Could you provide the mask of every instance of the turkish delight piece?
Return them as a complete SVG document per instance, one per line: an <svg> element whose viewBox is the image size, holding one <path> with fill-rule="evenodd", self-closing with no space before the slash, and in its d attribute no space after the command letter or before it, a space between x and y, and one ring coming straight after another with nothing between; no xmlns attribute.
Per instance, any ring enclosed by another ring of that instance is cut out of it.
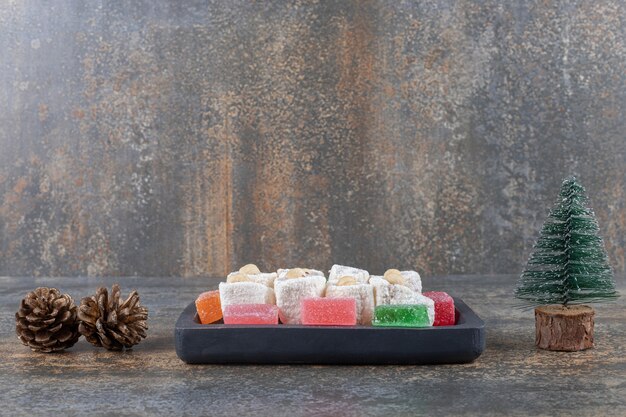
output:
<svg viewBox="0 0 626 417"><path fill-rule="evenodd" d="M306 298L302 300L301 315L302 324L307 325L324 325L347 326L356 325L356 301L353 297L345 298L321 298L315 297L313 298Z"/></svg>
<svg viewBox="0 0 626 417"><path fill-rule="evenodd" d="M235 282L219 283L219 289L222 311L224 312L225 307L229 305L240 304L275 304L275 297L274 290L262 284L250 281L239 281Z"/></svg>
<svg viewBox="0 0 626 417"><path fill-rule="evenodd" d="M419 294L402 283L392 283L380 276L371 276L369 283L374 287L375 301L375 305L396 304L410 304L417 300Z"/></svg>
<svg viewBox="0 0 626 417"><path fill-rule="evenodd" d="M304 298L317 297L323 297L326 285L326 279L320 271L309 270L298 268L291 269L278 271L278 277L274 283L274 287L276 295L276 303L279 308L279 316L282 323L287 324L301 324L301 302Z"/></svg>
<svg viewBox="0 0 626 417"><path fill-rule="evenodd" d="M401 275L405 278L406 282L406 286L415 291L421 294L422 290L422 283L421 278L418 272L408 270L410 271L401 271Z"/></svg>
<svg viewBox="0 0 626 417"><path fill-rule="evenodd" d="M222 313L220 299L220 295L218 290L204 292L199 295L195 302L197 312L200 323L205 324L214 323L222 318Z"/></svg>
<svg viewBox="0 0 626 417"><path fill-rule="evenodd" d="M325 294L327 298L353 298L356 303L357 324L364 325L370 325L372 320L375 305L373 288L371 285L358 283L355 278L347 277L343 277L335 285L328 283Z"/></svg>
<svg viewBox="0 0 626 417"><path fill-rule="evenodd" d="M224 311L224 324L266 325L278 325L278 313L279 309L276 305L266 304L237 304L233 305L228 305Z"/></svg>
<svg viewBox="0 0 626 417"><path fill-rule="evenodd" d="M454 325L456 319L454 301L452 297L445 292L440 292L432 291L430 292L425 292L423 295L433 300L435 304L435 316L433 326L445 326Z"/></svg>
<svg viewBox="0 0 626 417"><path fill-rule="evenodd" d="M268 287L273 288L275 279L277 278L277 273L273 272L271 273L245 274L251 282L254 282L262 284ZM233 281L233 278L239 276L243 272L237 271L229 273L227 277L227 282Z"/></svg>
<svg viewBox="0 0 626 417"><path fill-rule="evenodd" d="M410 270L404 271L400 271L396 269L388 269L383 276L386 280L389 277L398 276L398 275L402 277L402 283L409 288L416 292L421 293L422 291L422 284L420 275L415 271Z"/></svg>
<svg viewBox="0 0 626 417"><path fill-rule="evenodd" d="M312 269L304 268L292 268L290 269L278 269L277 272L278 278L286 278L288 274L290 278L305 276L321 276L326 277L322 271Z"/></svg>
<svg viewBox="0 0 626 417"><path fill-rule="evenodd" d="M274 281L277 277L277 272L266 273L262 273L256 265L252 264L247 264L239 269L239 271L231 272L227 277L227 282L230 282L241 274L245 275L250 281L260 283L269 287L273 289Z"/></svg>
<svg viewBox="0 0 626 417"><path fill-rule="evenodd" d="M426 305L420 304L414 305L409 304L405 305L381 305L376 307L372 324L375 326L386 327L429 327L432 323L430 320Z"/></svg>
<svg viewBox="0 0 626 417"><path fill-rule="evenodd" d="M431 324L434 322L435 311L434 310L434 301L426 297L406 286L403 277L395 275L386 279L379 276L372 276L369 283L374 287L375 306L381 305L412 304L424 304L427 309Z"/></svg>
<svg viewBox="0 0 626 417"><path fill-rule="evenodd" d="M368 271L361 269L353 267L334 264L329 272L329 276L328 281L331 284L336 284L341 277L346 276L351 276L355 278L357 282L363 284L367 284L369 280L370 275Z"/></svg>

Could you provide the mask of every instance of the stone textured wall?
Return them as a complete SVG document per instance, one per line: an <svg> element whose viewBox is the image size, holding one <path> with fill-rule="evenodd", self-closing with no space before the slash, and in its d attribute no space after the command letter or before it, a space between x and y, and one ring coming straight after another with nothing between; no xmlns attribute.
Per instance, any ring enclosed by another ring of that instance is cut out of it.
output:
<svg viewBox="0 0 626 417"><path fill-rule="evenodd" d="M519 272L564 176L576 172L587 188L616 271L625 272L626 220L626 144L624 130L626 95L626 4L621 1L257 1L67 1L51 2L0 0L0 275L133 275L187 276L221 274L249 260L269 269L292 264L325 269L333 262L357 264L379 273L389 266L413 267L427 274Z"/></svg>

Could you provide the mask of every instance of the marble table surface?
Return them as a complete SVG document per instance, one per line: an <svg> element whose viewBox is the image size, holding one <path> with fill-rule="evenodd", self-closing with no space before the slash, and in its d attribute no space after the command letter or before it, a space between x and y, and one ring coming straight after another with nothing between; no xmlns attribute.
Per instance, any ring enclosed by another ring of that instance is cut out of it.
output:
<svg viewBox="0 0 626 417"><path fill-rule="evenodd" d="M367 416L458 415L488 416L505 415L626 416L626 296L613 303L596 305L596 348L584 352L564 353L541 351L534 348L534 320L532 311L513 308L517 301L512 296L516 277L512 275L458 276L424 278L424 289L444 290L463 299L486 322L487 346L484 354L471 364L427 366L260 366L188 365L179 360L174 349L173 328L178 315L199 292L217 287L218 280L210 278L196 279L139 277L119 278L56 278L0 277L0 416L33 415L114 415L137 416L151 415L280 416ZM79 300L101 286L121 283L123 295L136 288L150 313L148 338L132 350L120 353L93 347L82 338L71 350L58 354L38 354L21 345L15 335L14 314L23 295L38 286L54 286ZM626 283L621 276L617 281L621 294L626 294Z"/></svg>

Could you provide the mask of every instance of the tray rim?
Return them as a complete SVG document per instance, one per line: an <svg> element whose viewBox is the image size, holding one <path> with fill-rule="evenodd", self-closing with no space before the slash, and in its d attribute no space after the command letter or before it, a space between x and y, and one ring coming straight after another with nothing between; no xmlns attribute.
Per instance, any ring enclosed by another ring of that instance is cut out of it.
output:
<svg viewBox="0 0 626 417"><path fill-rule="evenodd" d="M269 325L222 324L224 323L208 324L201 324L195 320L196 313L195 301L190 302L181 313L176 321L175 328L177 330L216 331L226 329L238 329L242 330L249 329L322 329L327 330L331 329L342 330L370 330L374 329L383 331L396 330L425 331L434 331L439 330L444 331L454 329L484 329L485 323L462 299L453 296L457 321L456 325L446 326L410 327L390 327L366 325L344 326L314 325L285 324ZM460 323L457 320L462 319Z"/></svg>

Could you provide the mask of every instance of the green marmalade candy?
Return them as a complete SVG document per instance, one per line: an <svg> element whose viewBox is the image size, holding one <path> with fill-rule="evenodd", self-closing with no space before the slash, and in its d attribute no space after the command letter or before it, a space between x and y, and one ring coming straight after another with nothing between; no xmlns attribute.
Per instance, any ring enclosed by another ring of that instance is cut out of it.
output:
<svg viewBox="0 0 626 417"><path fill-rule="evenodd" d="M386 327L429 327L430 325L427 307L424 305L380 305L375 308L374 317L372 324L375 326Z"/></svg>

